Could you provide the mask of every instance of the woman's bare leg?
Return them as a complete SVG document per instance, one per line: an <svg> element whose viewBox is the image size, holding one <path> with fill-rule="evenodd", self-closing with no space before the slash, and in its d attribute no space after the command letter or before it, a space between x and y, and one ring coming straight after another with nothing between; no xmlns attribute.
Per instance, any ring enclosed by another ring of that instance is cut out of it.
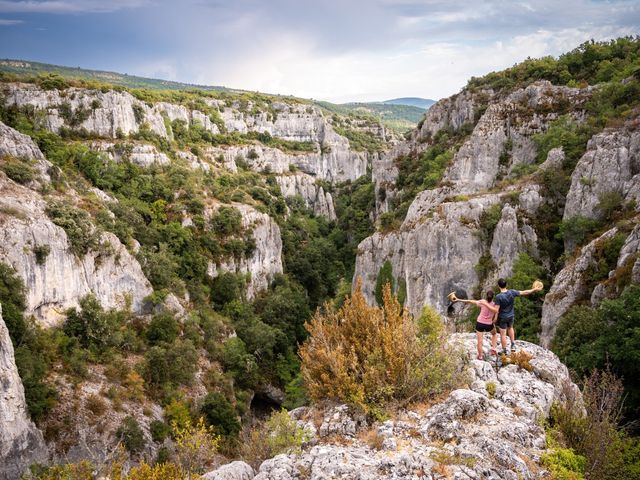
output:
<svg viewBox="0 0 640 480"><path fill-rule="evenodd" d="M477 349L478 357L484 356L483 355L483 333L481 332L476 332L477 340Z"/></svg>

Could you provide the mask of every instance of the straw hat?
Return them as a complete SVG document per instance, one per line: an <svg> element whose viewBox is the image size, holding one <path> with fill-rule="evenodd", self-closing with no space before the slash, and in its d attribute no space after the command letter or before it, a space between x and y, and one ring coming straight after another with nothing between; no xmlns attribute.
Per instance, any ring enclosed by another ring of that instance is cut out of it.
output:
<svg viewBox="0 0 640 480"><path fill-rule="evenodd" d="M542 289L544 285L543 284L540 280L535 280L533 283L532 288L535 289Z"/></svg>
<svg viewBox="0 0 640 480"><path fill-rule="evenodd" d="M454 302L458 300L456 295L455 292L452 292L448 294L447 297L451 302Z"/></svg>

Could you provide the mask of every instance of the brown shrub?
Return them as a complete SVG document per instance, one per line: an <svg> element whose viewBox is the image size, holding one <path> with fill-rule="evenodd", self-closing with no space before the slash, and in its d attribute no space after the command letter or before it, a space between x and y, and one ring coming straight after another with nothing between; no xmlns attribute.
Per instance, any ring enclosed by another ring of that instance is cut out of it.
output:
<svg viewBox="0 0 640 480"><path fill-rule="evenodd" d="M353 294L337 311L331 304L325 304L324 311L318 310L310 322L305 325L310 334L309 339L300 349L302 373L310 396L314 400L331 399L347 403L373 416L380 416L382 411L389 402L405 403L411 400L417 401L431 397L453 384L455 368L452 357L446 350L439 318L428 313L417 323L392 294L388 283L384 289L382 307L369 306L361 291L361 285L359 281Z"/></svg>
<svg viewBox="0 0 640 480"><path fill-rule="evenodd" d="M92 413L95 417L99 417L103 416L107 409L107 404L99 395L93 394L85 398L85 408Z"/></svg>

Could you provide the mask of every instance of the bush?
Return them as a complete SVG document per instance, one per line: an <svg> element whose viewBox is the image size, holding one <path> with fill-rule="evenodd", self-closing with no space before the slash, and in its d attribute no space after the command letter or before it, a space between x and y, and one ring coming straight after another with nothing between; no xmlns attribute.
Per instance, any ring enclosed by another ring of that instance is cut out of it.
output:
<svg viewBox="0 0 640 480"><path fill-rule="evenodd" d="M80 311L74 308L70 309L66 312L67 318L63 326L64 333L70 337L76 338L82 347L88 349L92 349L100 353L117 344L117 334L120 326L120 322L117 314L113 312L105 312L96 298L92 293L80 300Z"/></svg>
<svg viewBox="0 0 640 480"><path fill-rule="evenodd" d="M70 250L77 256L83 256L90 250L96 250L100 245L100 233L93 225L87 212L76 208L66 203L59 201L54 201L49 204L46 209L47 214L53 223L63 228L66 233L71 246Z"/></svg>
<svg viewBox="0 0 640 480"><path fill-rule="evenodd" d="M401 402L422 399L441 392L453 383L453 370L452 359L440 335L419 335L417 325L407 311L403 309L396 298L392 296L390 286L385 286L383 307L371 307L367 303L358 284L352 296L338 310L326 303L324 312L318 311L306 326L310 334L309 340L300 348L303 374L311 399L333 399L350 404L369 414L378 415L389 401ZM427 330L437 330L431 326Z"/></svg>
<svg viewBox="0 0 640 480"><path fill-rule="evenodd" d="M204 421L201 417L195 425L190 421L183 427L172 423L173 436L175 440L176 448L176 456L179 463L186 472L190 473L201 473L206 467L210 467L215 459L220 441L219 437L214 433L212 428L205 425ZM192 477L188 474L188 478Z"/></svg>
<svg viewBox="0 0 640 480"><path fill-rule="evenodd" d="M298 426L296 421L291 418L286 410L278 412L274 412L267 421L258 428L245 434L242 449L242 455L245 460L257 469L262 462L267 459L283 453L295 454L301 452L301 448L304 443L310 439L309 433Z"/></svg>
<svg viewBox="0 0 640 480"><path fill-rule="evenodd" d="M236 437L240 431L241 427L237 417L237 413L231 403L227 400L225 396L218 392L213 392L206 395L200 410L200 412L204 417L208 425L212 426L216 434L227 437Z"/></svg>
<svg viewBox="0 0 640 480"><path fill-rule="evenodd" d="M178 339L172 344L168 345L151 347L145 354L144 371L144 378L148 385L157 392L161 387L166 386L188 385L192 383L197 368L198 354L191 341Z"/></svg>
<svg viewBox="0 0 640 480"><path fill-rule="evenodd" d="M551 452L543 454L541 458L541 463L550 470L552 480L584 480L585 458L575 453L572 449L560 448L554 448Z"/></svg>
<svg viewBox="0 0 640 480"><path fill-rule="evenodd" d="M386 285L390 286L391 291L395 291L395 279L393 275L392 266L391 262L388 260L386 260L379 270L376 280L375 289L375 298L378 306L382 306L384 301L383 297L384 293L384 289Z"/></svg>
<svg viewBox="0 0 640 480"><path fill-rule="evenodd" d="M140 452L145 448L146 444L143 432L135 418L130 416L124 418L116 433L127 450L132 454L136 454Z"/></svg>
<svg viewBox="0 0 640 480"><path fill-rule="evenodd" d="M166 343L171 344L177 337L179 333L179 326L177 321L170 313L163 313L154 316L146 330L146 338L150 345L157 345L161 343Z"/></svg>
<svg viewBox="0 0 640 480"><path fill-rule="evenodd" d="M24 185L35 179L35 171L26 161L22 161L12 157L5 157L3 161L0 165L0 169L4 171L9 178L17 183Z"/></svg>
<svg viewBox="0 0 640 480"><path fill-rule="evenodd" d="M126 477L126 480L182 480L189 477L188 473L178 465L171 463L159 462L152 466L144 462L143 463L131 469Z"/></svg>
<svg viewBox="0 0 640 480"><path fill-rule="evenodd" d="M171 431L170 427L165 423L159 420L155 420L150 423L150 431L153 441L159 443L163 442L169 435Z"/></svg>
<svg viewBox="0 0 640 480"><path fill-rule="evenodd" d="M34 247L33 250L34 253L36 258L36 263L39 265L44 265L48 256L50 252L50 248L49 245L44 244L46 245L39 245Z"/></svg>

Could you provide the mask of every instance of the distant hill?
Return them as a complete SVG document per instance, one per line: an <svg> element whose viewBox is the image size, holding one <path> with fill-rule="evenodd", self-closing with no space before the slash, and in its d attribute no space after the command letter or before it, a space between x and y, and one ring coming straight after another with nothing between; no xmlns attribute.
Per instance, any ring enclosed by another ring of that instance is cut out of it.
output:
<svg viewBox="0 0 640 480"><path fill-rule="evenodd" d="M384 104L397 105L404 105L417 107L426 110L437 101L430 99L426 99L418 97L403 97L380 102Z"/></svg>
<svg viewBox="0 0 640 480"><path fill-rule="evenodd" d="M413 128L418 124L423 117L426 110L423 108L402 104L392 104L380 102L357 102L341 104L334 104L321 101L317 104L333 112L345 115L367 116L379 118L382 123L387 127L399 132L404 132Z"/></svg>
<svg viewBox="0 0 640 480"><path fill-rule="evenodd" d="M209 86L142 77L106 71L84 69L79 67L70 67L23 60L0 59L0 72L12 73L22 75L36 75L46 73L54 73L66 78L72 78L100 82L132 88L143 88L159 90L174 90L197 89L213 91L228 91L232 89L220 86Z"/></svg>
<svg viewBox="0 0 640 480"><path fill-rule="evenodd" d="M4 72L16 75L33 76L50 73L56 74L66 78L90 81L136 89L165 90L197 90L238 92L243 92L243 90L224 87L192 84L137 76L108 71L92 70L23 60L7 59L0 59L0 73ZM398 132L404 132L415 127L422 118L427 107L413 105L419 103L423 105L434 101L418 98L407 98L378 102L335 104L329 102L308 100L303 101L314 103L332 112L347 115L352 115L371 118Z"/></svg>

